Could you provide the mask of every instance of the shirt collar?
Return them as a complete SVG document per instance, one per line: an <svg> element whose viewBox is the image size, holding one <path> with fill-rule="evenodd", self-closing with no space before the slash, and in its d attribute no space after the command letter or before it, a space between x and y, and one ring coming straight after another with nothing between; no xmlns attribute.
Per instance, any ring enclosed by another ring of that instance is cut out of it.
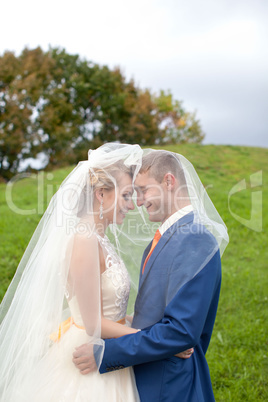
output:
<svg viewBox="0 0 268 402"><path fill-rule="evenodd" d="M159 231L161 235L162 236L165 232L167 230L176 222L183 217L189 213L193 211L193 209L192 205L188 205L184 207L177 211L173 214L159 227Z"/></svg>

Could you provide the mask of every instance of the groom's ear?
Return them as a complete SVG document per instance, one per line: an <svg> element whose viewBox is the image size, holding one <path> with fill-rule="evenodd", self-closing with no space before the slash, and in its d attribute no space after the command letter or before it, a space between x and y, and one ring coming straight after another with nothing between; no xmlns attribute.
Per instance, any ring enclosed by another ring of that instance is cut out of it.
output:
<svg viewBox="0 0 268 402"><path fill-rule="evenodd" d="M176 180L174 175L171 173L166 173L164 177L163 181L167 187L168 191L173 190L175 185Z"/></svg>

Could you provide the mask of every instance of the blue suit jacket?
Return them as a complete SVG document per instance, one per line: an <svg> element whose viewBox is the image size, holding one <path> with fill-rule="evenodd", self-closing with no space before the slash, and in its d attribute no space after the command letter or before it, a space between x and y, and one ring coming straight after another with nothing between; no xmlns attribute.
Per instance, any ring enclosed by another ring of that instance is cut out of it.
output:
<svg viewBox="0 0 268 402"><path fill-rule="evenodd" d="M203 226L193 223L193 212L182 218L167 230L161 238L147 263L144 274L140 278L139 290L135 306L133 326L143 330L135 334L105 341L105 349L100 371L102 373L123 368L129 366L134 366L136 381L140 396L142 402L168 401L185 402L201 401L209 402L214 400L209 371L205 356L210 340L216 315L220 290L221 276L221 265L218 245L214 237ZM195 347L194 354L186 360L175 357L174 355L191 347ZM143 254L142 265L150 249L150 244Z"/></svg>

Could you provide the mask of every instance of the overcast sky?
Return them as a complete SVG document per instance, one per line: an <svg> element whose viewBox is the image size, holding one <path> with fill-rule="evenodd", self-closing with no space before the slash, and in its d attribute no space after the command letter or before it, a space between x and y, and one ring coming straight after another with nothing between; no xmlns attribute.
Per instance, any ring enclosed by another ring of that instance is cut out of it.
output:
<svg viewBox="0 0 268 402"><path fill-rule="evenodd" d="M154 92L170 89L175 98L182 101L187 110L192 111L196 110L206 137L204 143L246 145L268 147L268 0L262 0L75 0L48 0L41 2L30 0L12 0L1 3L0 44L0 54L7 50L12 50L19 54L24 47L34 48L39 45L46 51L49 45L64 47L68 53L77 53L88 60L111 67L120 66L126 77L131 78L142 88L149 88Z"/></svg>

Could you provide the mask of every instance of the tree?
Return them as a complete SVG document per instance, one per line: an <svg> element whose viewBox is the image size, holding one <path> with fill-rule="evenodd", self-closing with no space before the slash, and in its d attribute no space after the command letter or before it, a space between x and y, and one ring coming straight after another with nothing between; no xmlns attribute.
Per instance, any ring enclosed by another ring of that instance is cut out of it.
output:
<svg viewBox="0 0 268 402"><path fill-rule="evenodd" d="M195 115L185 111L181 102L175 100L170 92L161 91L159 95L154 95L148 90L137 88L133 80L127 81L118 67L112 70L108 68L82 59L77 55L70 55L64 49L52 48L46 53L39 47L32 50L26 49L17 57L11 52L6 52L0 58L0 174L7 180L19 170L20 162L30 157L36 157L42 153L47 159L46 169L76 162L87 157L87 150L98 146L107 141L116 141L146 145L182 142L201 142L204 136Z"/></svg>
<svg viewBox="0 0 268 402"><path fill-rule="evenodd" d="M35 146L38 141L38 132L35 131L33 125L33 117L35 113L36 104L42 95L44 87L49 79L49 72L53 62L40 48L30 51L26 48L18 58L11 52L6 52L0 59L0 160L0 175L6 179L8 179L18 171L20 161L31 156L36 157Z"/></svg>
<svg viewBox="0 0 268 402"><path fill-rule="evenodd" d="M162 132L162 134L159 138L159 143L173 144L190 142L201 143L204 138L204 133L203 133L199 122L196 118L196 113L190 113L185 111L180 101L174 100L172 95L170 92L160 91L160 95L153 97L156 104L158 120L158 126Z"/></svg>

